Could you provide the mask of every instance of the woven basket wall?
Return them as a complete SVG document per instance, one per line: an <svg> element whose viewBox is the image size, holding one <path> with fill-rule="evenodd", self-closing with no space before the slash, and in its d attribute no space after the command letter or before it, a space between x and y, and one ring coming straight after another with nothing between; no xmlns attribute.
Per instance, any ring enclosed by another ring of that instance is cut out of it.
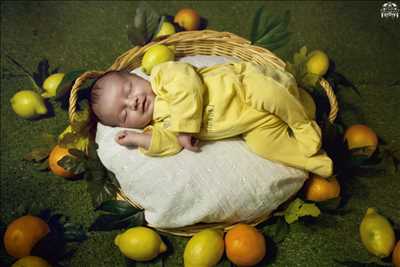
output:
<svg viewBox="0 0 400 267"><path fill-rule="evenodd" d="M243 61L247 61L262 66L267 64L271 64L277 68L284 69L286 64L274 54L265 48L251 45L250 41L228 32L220 32L209 30L204 30L200 31L185 31L174 34L162 39L153 41L142 47L138 46L129 50L117 58L110 68L105 71L89 71L80 76L75 82L71 91L69 111L70 123L76 119L77 109L78 92L84 82L89 79L94 79L106 72L112 70L126 70L131 71L140 67L142 58L144 54L152 45L156 44L173 45L175 48L175 54L177 58L194 55L204 55L227 56L236 58ZM206 228L216 228L225 230L229 230L232 224L214 223L216 224L199 224L182 228L168 229L157 229L157 230L181 236L190 236L197 232ZM338 110L338 104L334 93L328 82L321 78L320 83L326 93L331 107L329 117L331 123L335 120ZM136 203L127 197L121 190L116 198L128 201L135 207L142 208ZM245 222L252 225L256 225L266 220L271 214L265 214L255 220Z"/></svg>

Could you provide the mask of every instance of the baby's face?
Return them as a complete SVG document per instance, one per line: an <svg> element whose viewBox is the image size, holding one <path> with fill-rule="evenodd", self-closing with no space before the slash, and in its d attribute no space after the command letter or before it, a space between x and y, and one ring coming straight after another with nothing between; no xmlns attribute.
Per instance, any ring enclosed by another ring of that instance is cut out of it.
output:
<svg viewBox="0 0 400 267"><path fill-rule="evenodd" d="M101 122L107 125L129 128L143 128L151 122L153 117L154 103L155 96L148 81L137 76L126 73L113 73L110 75L105 77L97 82L101 89L98 102L92 106L94 112Z"/></svg>

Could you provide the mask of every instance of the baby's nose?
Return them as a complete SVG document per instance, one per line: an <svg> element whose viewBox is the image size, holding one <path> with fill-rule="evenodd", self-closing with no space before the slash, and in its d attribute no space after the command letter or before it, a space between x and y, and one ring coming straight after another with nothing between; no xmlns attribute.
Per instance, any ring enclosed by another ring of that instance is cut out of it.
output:
<svg viewBox="0 0 400 267"><path fill-rule="evenodd" d="M138 98L134 97L132 98L130 98L127 100L127 104L130 109L135 110L137 109L138 105Z"/></svg>

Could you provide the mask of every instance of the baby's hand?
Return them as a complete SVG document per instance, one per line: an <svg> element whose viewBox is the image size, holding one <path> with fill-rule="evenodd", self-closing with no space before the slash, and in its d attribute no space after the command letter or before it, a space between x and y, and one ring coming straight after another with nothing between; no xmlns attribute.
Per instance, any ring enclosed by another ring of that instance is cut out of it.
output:
<svg viewBox="0 0 400 267"><path fill-rule="evenodd" d="M199 141L199 140L189 134L179 134L177 138L178 138L178 141L182 147L191 151L195 152L199 152L200 150L199 145L198 147Z"/></svg>
<svg viewBox="0 0 400 267"><path fill-rule="evenodd" d="M115 141L119 144L125 146L132 146L136 145L135 138L134 139L135 133L131 131L124 130L122 131L121 131L116 134Z"/></svg>

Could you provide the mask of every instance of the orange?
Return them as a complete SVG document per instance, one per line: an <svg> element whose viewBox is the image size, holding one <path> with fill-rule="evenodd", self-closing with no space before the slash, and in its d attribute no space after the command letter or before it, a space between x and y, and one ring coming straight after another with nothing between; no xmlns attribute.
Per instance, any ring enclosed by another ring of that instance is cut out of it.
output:
<svg viewBox="0 0 400 267"><path fill-rule="evenodd" d="M378 144L378 140L377 136L373 130L366 126L361 124L357 124L348 128L345 133L344 138L347 142L349 150L350 149L360 148L365 147L365 151L357 154L365 155L369 157L374 153L376 149Z"/></svg>
<svg viewBox="0 0 400 267"><path fill-rule="evenodd" d="M41 218L30 215L26 215L19 218L10 223L7 228L3 239L5 248L8 254L16 258L19 258L30 255L31 250L38 241L48 234L49 230L48 224L41 219Z"/></svg>
<svg viewBox="0 0 400 267"><path fill-rule="evenodd" d="M307 200L315 201L317 202L324 201L338 197L340 193L340 185L335 177L333 176L329 178L324 178L320 176L314 174L306 181L305 188L305 196Z"/></svg>
<svg viewBox="0 0 400 267"><path fill-rule="evenodd" d="M174 22L186 30L190 31L194 30L198 30L200 28L200 24L201 20L199 15L195 10L188 8L183 8L178 11L174 18Z"/></svg>
<svg viewBox="0 0 400 267"><path fill-rule="evenodd" d="M258 231L255 227L245 224L241 223L236 225L230 230L227 233L225 237L225 246L227 258L233 263L239 266L251 266L255 265L259 262L265 257L266 251L266 242L263 234Z"/></svg>
<svg viewBox="0 0 400 267"><path fill-rule="evenodd" d="M67 151L69 150L58 145L56 145L52 150L50 154L48 159L49 163L49 167L52 172L56 175L67 178L70 178L74 176L74 174L66 170L58 164L58 161L62 159L63 157L67 155L72 155Z"/></svg>
<svg viewBox="0 0 400 267"><path fill-rule="evenodd" d="M393 251L392 256L392 262L394 266L395 267L400 267L400 239L396 244Z"/></svg>

